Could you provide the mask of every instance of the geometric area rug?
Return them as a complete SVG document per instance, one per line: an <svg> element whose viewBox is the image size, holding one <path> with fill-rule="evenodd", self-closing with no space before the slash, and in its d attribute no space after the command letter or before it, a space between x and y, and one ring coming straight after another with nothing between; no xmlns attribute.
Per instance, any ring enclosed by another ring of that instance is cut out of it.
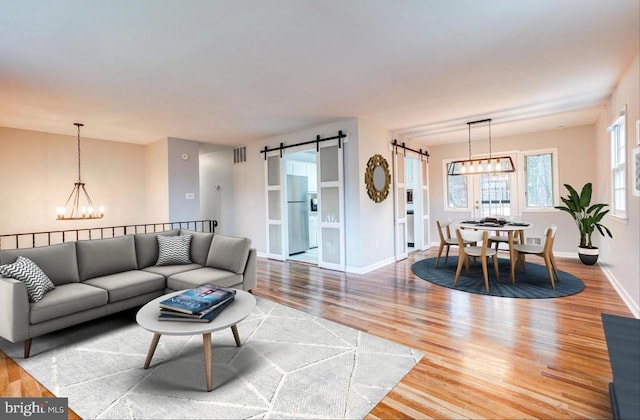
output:
<svg viewBox="0 0 640 420"><path fill-rule="evenodd" d="M424 356L420 351L257 297L257 304L252 314L238 325L242 346L236 347L230 328L212 334L212 369L213 391L206 392L202 342L202 336L162 336L148 370L142 367L153 335L135 324L135 311L127 311L35 338L29 359L22 358L23 343L12 343L0 338L0 348L58 397L67 397L71 409L84 419L192 419L345 418L363 418L415 365Z"/></svg>
<svg viewBox="0 0 640 420"><path fill-rule="evenodd" d="M567 272L558 270L558 276L555 280L555 289L552 289L546 265L526 262L526 270L521 269L516 272L514 285L510 281L510 261L505 258L498 258L499 282L496 278L491 259L487 265L489 292L486 291L480 262L471 262L468 274L463 267L457 285L453 285L458 260L458 256L450 256L445 264L444 257L440 257L439 268L435 268L435 258L427 258L416 262L412 267L413 273L419 278L444 287L471 293L502 297L534 299L564 297L581 292L585 287L583 282L575 276Z"/></svg>

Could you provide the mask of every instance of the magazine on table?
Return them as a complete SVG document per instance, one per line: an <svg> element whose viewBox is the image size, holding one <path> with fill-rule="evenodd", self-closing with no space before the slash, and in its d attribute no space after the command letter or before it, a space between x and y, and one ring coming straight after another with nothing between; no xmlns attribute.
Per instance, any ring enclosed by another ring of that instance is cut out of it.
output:
<svg viewBox="0 0 640 420"><path fill-rule="evenodd" d="M192 314L176 311L172 309L160 308L160 314L165 314L163 313L174 315L178 315L185 318L201 318L206 315L210 312L216 310L220 306L225 305L229 300L233 300L235 297L235 295L230 295L227 299L217 304L196 313Z"/></svg>
<svg viewBox="0 0 640 420"><path fill-rule="evenodd" d="M208 284L187 290L177 295L171 297L160 302L159 307L188 314L197 314L225 301L236 294L236 290Z"/></svg>
<svg viewBox="0 0 640 420"><path fill-rule="evenodd" d="M208 311L202 315L198 317L191 315L169 310L161 311L158 319L161 321L175 321L198 322L210 322L217 316L230 304L234 301L235 296L231 296L231 297L217 305L213 309Z"/></svg>

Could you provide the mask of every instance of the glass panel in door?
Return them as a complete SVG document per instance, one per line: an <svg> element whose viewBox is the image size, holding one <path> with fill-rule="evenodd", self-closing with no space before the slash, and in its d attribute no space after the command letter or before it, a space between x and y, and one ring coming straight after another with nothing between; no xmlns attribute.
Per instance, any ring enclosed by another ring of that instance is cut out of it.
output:
<svg viewBox="0 0 640 420"><path fill-rule="evenodd" d="M277 152L272 152L272 155L267 155L265 162L265 186L267 229L267 257L284 261L285 259L285 243L286 227L283 222L285 217L284 213L283 178L284 169L282 164L282 160Z"/></svg>
<svg viewBox="0 0 640 420"><path fill-rule="evenodd" d="M515 215L515 205L514 200L517 195L514 190L515 182L513 182L513 176L509 173L499 173L495 174L483 174L473 175L474 179L474 217L478 218L491 217L503 218L508 219Z"/></svg>
<svg viewBox="0 0 640 420"><path fill-rule="evenodd" d="M408 257L407 236L406 194L405 177L405 157L403 153L398 153L394 150L393 157L393 175L394 197L395 248L395 257L397 261Z"/></svg>

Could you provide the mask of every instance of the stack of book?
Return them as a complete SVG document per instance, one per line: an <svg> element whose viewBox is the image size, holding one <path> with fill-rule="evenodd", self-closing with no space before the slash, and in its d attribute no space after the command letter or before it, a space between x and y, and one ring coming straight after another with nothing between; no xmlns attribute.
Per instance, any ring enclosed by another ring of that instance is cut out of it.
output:
<svg viewBox="0 0 640 420"><path fill-rule="evenodd" d="M235 299L236 290L208 284L191 289L185 291L160 302L160 309L159 320L164 321L210 322Z"/></svg>

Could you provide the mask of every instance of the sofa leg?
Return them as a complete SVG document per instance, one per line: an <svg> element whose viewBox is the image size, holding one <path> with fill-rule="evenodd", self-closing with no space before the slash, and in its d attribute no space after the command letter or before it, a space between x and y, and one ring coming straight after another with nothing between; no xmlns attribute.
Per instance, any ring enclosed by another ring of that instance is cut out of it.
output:
<svg viewBox="0 0 640 420"><path fill-rule="evenodd" d="M30 337L29 339L25 340L24 343L24 359L29 358L32 340Z"/></svg>

